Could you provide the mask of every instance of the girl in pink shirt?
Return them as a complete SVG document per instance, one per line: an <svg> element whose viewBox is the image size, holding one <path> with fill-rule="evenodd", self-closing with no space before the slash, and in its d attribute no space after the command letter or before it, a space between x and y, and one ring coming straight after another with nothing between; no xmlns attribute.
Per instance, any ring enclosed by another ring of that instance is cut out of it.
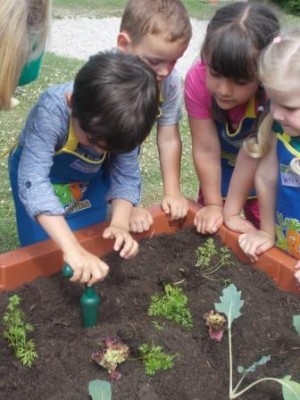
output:
<svg viewBox="0 0 300 400"><path fill-rule="evenodd" d="M201 52L201 59L193 65L186 76L185 87L185 101L192 137L192 149L194 163L200 184L198 203L202 205L196 214L194 223L199 233L215 233L224 221L232 229L245 232L254 226L239 215L233 215L232 210L240 206L240 213L243 208L246 216L257 228L259 224L259 215L258 206L254 191L249 193L252 188L257 161L245 156L245 151L241 148L244 139L252 134L256 134L259 118L264 108L265 98L263 89L257 77L257 61L260 53L273 39L278 33L280 27L276 16L267 4L236 2L219 9L209 23ZM224 201L229 193L229 197L223 208ZM235 169L234 180L230 179ZM244 163L238 163L241 157ZM248 192L250 196L245 203Z"/></svg>

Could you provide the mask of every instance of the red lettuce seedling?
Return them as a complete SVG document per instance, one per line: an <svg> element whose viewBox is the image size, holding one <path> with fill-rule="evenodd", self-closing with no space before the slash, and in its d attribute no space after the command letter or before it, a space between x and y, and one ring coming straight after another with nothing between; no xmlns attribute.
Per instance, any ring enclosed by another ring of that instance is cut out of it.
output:
<svg viewBox="0 0 300 400"><path fill-rule="evenodd" d="M205 314L206 325L208 326L209 330L209 334L210 338L219 342L222 340L224 331L224 327L226 320L224 316L213 310L212 309L209 313Z"/></svg>
<svg viewBox="0 0 300 400"><path fill-rule="evenodd" d="M282 392L284 400L300 400L300 383L291 380L291 376L286 376L282 378L264 377L253 382L238 392L238 390L242 382L247 374L255 371L257 367L263 365L270 360L270 356L263 356L260 360L253 363L250 367L246 368L239 366L238 371L242 376L234 389L232 375L233 365L232 342L232 335L231 330L232 322L241 315L240 310L244 303L241 299L241 291L238 292L235 285L232 284L223 290L223 296L220 297L220 303L215 303L215 309L227 316L227 323L229 347L229 399L232 400L237 398L259 383L265 381L273 381L279 383L282 387ZM297 330L299 321L297 317L294 317L294 325Z"/></svg>
<svg viewBox="0 0 300 400"><path fill-rule="evenodd" d="M128 358L129 354L129 347L118 339L114 338L108 338L103 340L100 350L92 353L91 359L104 368L108 370L110 380L113 381L120 379L121 375L116 369L118 365L123 362Z"/></svg>

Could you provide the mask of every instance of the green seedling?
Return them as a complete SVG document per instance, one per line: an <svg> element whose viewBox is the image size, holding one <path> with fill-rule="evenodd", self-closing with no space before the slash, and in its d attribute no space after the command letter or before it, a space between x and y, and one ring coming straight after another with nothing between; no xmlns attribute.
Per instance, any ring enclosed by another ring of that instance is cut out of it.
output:
<svg viewBox="0 0 300 400"><path fill-rule="evenodd" d="M109 382L97 379L96 380L90 381L89 384L89 396L90 396L92 400L111 400L112 396L111 384Z"/></svg>
<svg viewBox="0 0 300 400"><path fill-rule="evenodd" d="M295 315L293 318L293 325L295 329L299 336L300 336L300 315Z"/></svg>
<svg viewBox="0 0 300 400"><path fill-rule="evenodd" d="M159 332L161 332L165 329L164 328L163 324L161 324L157 321L153 321L152 323L153 327Z"/></svg>
<svg viewBox="0 0 300 400"><path fill-rule="evenodd" d="M199 268L202 276L208 279L212 279L211 276L215 273L222 267L225 265L229 265L233 263L231 259L231 253L228 247L222 245L218 250L215 243L214 238L208 238L204 244L205 245L199 246L196 250L196 258L197 258L195 266ZM214 256L217 259L214 262Z"/></svg>
<svg viewBox="0 0 300 400"><path fill-rule="evenodd" d="M108 370L110 380L113 381L120 379L121 375L116 369L119 364L127 360L129 356L129 347L125 344L121 342L121 340L113 338L114 339L108 338L104 340L103 339L100 350L92 353L91 358L96 363L104 368Z"/></svg>
<svg viewBox="0 0 300 400"><path fill-rule="evenodd" d="M191 311L187 308L188 297L184 294L182 289L178 287L174 287L169 284L167 284L164 289L165 289L165 294L161 296L157 294L151 296L151 302L148 311L149 316L159 317L163 317L176 323L180 325L189 330L191 330L193 326L193 321Z"/></svg>
<svg viewBox="0 0 300 400"><path fill-rule="evenodd" d="M24 365L31 368L35 361L38 357L33 340L27 338L27 333L33 331L33 326L25 321L25 313L21 310L20 305L21 300L18 295L14 295L9 298L9 302L6 311L3 316L4 332L3 334L5 339L8 341L9 345L13 350L16 356L22 363Z"/></svg>
<svg viewBox="0 0 300 400"><path fill-rule="evenodd" d="M228 341L229 345L229 399L232 400L237 398L252 388L259 383L265 381L273 381L279 383L281 386L284 400L300 400L300 385L298 382L292 381L290 376L286 376L280 379L279 378L267 377L262 378L255 381L243 389L239 391L240 386L247 374L256 370L256 368L265 364L270 360L270 356L264 356L258 361L254 362L251 366L246 368L240 366L236 369L241 375L241 377L234 389L233 386L233 379L232 375L233 367L232 342L232 322L240 316L241 314L240 310L244 303L244 302L241 298L241 292L237 290L235 285L232 284L223 290L223 296L220 297L220 303L215 303L215 309L219 312L225 314L227 317ZM300 322L298 318L294 318L294 326L300 330Z"/></svg>
<svg viewBox="0 0 300 400"><path fill-rule="evenodd" d="M168 354L163 351L161 346L150 345L145 343L140 346L139 349L144 366L145 366L146 374L151 376L155 375L158 371L163 370L167 370L173 368L174 364L174 361L178 354Z"/></svg>

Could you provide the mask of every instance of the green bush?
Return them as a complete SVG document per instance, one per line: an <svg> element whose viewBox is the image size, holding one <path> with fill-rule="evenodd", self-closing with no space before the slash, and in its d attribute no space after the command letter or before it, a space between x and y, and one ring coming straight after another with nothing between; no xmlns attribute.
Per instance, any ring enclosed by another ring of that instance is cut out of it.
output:
<svg viewBox="0 0 300 400"><path fill-rule="evenodd" d="M300 17L300 1L298 0L272 0L273 3L279 6L282 10L286 11L295 15L299 15Z"/></svg>

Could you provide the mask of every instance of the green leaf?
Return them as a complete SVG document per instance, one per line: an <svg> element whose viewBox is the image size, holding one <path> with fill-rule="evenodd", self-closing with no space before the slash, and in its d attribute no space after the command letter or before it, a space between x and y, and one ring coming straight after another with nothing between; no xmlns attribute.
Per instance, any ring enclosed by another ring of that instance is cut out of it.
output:
<svg viewBox="0 0 300 400"><path fill-rule="evenodd" d="M282 385L283 396L284 400L299 400L300 398L300 384L297 382L291 380L291 376L285 376L284 378L280 379L279 380Z"/></svg>
<svg viewBox="0 0 300 400"><path fill-rule="evenodd" d="M297 315L293 316L293 325L295 329L299 336L300 334L300 315Z"/></svg>
<svg viewBox="0 0 300 400"><path fill-rule="evenodd" d="M223 294L220 298L221 303L215 303L215 309L220 312L225 314L227 316L228 326L230 328L233 320L237 318L241 315L240 310L244 303L241 299L241 291L237 291L236 285L232 284L227 287L228 288L223 289Z"/></svg>
<svg viewBox="0 0 300 400"><path fill-rule="evenodd" d="M92 400L111 400L112 396L111 385L109 382L97 379L96 380L90 381L89 384L89 395L91 396Z"/></svg>
<svg viewBox="0 0 300 400"><path fill-rule="evenodd" d="M258 361L254 362L250 367L246 368L240 366L239 365L237 369L240 374L246 374L250 372L254 372L258 366L261 366L265 364L269 361L271 357L269 356L262 356L262 358Z"/></svg>

